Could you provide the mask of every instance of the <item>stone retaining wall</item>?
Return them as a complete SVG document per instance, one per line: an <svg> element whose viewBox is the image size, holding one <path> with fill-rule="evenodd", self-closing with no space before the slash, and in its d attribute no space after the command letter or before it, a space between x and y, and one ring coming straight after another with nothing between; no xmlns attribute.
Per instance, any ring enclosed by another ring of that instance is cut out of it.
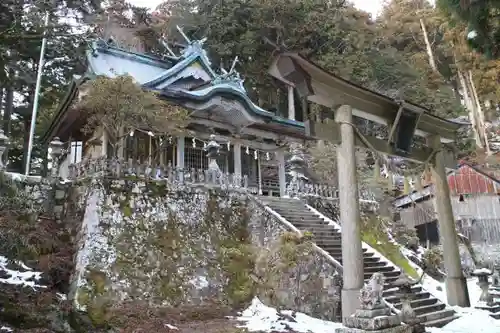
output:
<svg viewBox="0 0 500 333"><path fill-rule="evenodd" d="M138 299L159 306L174 306L223 304L235 308L242 306L256 296L271 305L303 312L327 319L334 319L338 294L334 268L322 257L312 250L309 240L287 232L284 226L265 210L255 198L243 192L203 187L171 187L167 183L129 180L95 181L80 185L74 192L80 195L72 197L74 207L85 211L77 239L76 269L73 279L71 296L77 305L91 313L101 315L111 304L132 299Z"/></svg>

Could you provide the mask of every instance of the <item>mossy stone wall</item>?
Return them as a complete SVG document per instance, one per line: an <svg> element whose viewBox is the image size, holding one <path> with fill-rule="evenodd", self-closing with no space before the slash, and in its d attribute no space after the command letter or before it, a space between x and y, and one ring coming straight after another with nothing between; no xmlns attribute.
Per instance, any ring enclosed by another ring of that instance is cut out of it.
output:
<svg viewBox="0 0 500 333"><path fill-rule="evenodd" d="M271 305L299 311L329 319L334 319L334 303L338 298L333 281L335 270L306 243L294 241L283 242L283 235L289 235L284 226L272 216L252 197L242 192L202 187L171 188L163 183L122 180L89 184L78 192L85 196L85 200L79 200L85 211L78 238L78 252L71 296L78 306L87 310L95 322L107 322L107 310L111 304L132 299L139 299L154 305L171 307L208 305L215 304L236 308L244 306L256 295Z"/></svg>

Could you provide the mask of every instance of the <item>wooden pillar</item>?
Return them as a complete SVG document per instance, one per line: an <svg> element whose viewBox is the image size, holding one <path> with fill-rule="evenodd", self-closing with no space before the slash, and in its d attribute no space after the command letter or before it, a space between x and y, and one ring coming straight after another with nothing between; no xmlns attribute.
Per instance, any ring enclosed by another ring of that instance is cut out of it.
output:
<svg viewBox="0 0 500 333"><path fill-rule="evenodd" d="M185 138L184 136L181 136L177 137L177 164L176 166L178 178L177 178L180 183L184 183L184 176L185 158L184 153L185 155Z"/></svg>
<svg viewBox="0 0 500 333"><path fill-rule="evenodd" d="M234 173L237 178L238 184L238 186L242 186L242 167L241 150L241 146L242 146L240 142L236 141L233 145L234 152L233 157L234 155Z"/></svg>
<svg viewBox="0 0 500 333"><path fill-rule="evenodd" d="M177 147L176 151L177 155L177 163L176 167L181 170L184 169L184 163L185 143L185 138L184 136L180 136L178 137L177 138Z"/></svg>
<svg viewBox="0 0 500 333"><path fill-rule="evenodd" d="M355 137L354 128L348 123L352 123L352 107L343 104L336 112L335 121L340 123L341 143L337 149L337 155L339 186L339 194L341 229L341 238L343 270L342 313L343 318L353 315L359 307L359 293L364 284L364 278L363 257L360 224L359 197L358 190L355 153Z"/></svg>
<svg viewBox="0 0 500 333"><path fill-rule="evenodd" d="M115 153L116 155L119 159L123 159L125 156L125 148L126 142L127 137L124 136L124 129L122 126L119 131L119 140L117 150Z"/></svg>
<svg viewBox="0 0 500 333"><path fill-rule="evenodd" d="M101 152L101 156L107 157L108 139L108 134L106 130L107 129L103 129L103 133L101 139L102 143ZM75 156L76 154L76 144L75 146Z"/></svg>
<svg viewBox="0 0 500 333"><path fill-rule="evenodd" d="M288 87L288 118L291 120L295 120L295 112L294 93L294 87L290 85Z"/></svg>
<svg viewBox="0 0 500 333"><path fill-rule="evenodd" d="M429 146L438 151L435 156L434 164L431 169L435 188L435 196L439 227L441 241L443 245L443 253L446 276L446 286L447 298L449 305L454 306L469 307L470 305L467 283L462 270L455 221L451 201L445 166L445 159L444 154L441 150L440 136L433 136L429 138Z"/></svg>
<svg viewBox="0 0 500 333"><path fill-rule="evenodd" d="M285 154L283 150L278 150L276 153L276 158L278 162L278 169L279 181L280 197L284 197L286 194L286 181L285 160Z"/></svg>
<svg viewBox="0 0 500 333"><path fill-rule="evenodd" d="M257 153L257 162L258 180L258 194L261 195L263 194L262 187L262 173L260 159L260 154Z"/></svg>

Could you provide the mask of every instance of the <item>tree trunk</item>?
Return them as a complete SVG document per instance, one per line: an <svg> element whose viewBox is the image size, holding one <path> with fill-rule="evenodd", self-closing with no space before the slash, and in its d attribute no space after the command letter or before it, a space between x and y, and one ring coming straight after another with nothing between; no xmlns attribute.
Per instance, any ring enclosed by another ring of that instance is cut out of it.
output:
<svg viewBox="0 0 500 333"><path fill-rule="evenodd" d="M471 123L475 141L478 148L483 148L482 142L479 133L478 128L478 124L474 104L470 96L468 87L463 72L459 69L457 73L462 90L464 100L466 108L469 114L469 120Z"/></svg>
<svg viewBox="0 0 500 333"><path fill-rule="evenodd" d="M426 50L428 55L429 61L429 63L433 71L439 74L431 46L430 42L429 41L428 34L423 20L421 17L420 22L420 23L423 33L426 46Z"/></svg>
<svg viewBox="0 0 500 333"><path fill-rule="evenodd" d="M478 95L473 80L473 75L471 70L468 71L469 76L468 77L472 93L473 98L474 97L478 118L478 129L483 137L486 152L488 156L489 156L491 152L490 151L489 143L486 130L484 118L484 115Z"/></svg>
<svg viewBox="0 0 500 333"><path fill-rule="evenodd" d="M5 102L3 110L4 111L3 118L3 130L6 136L12 141L11 132L11 121L12 113L14 105L13 91L13 87L9 85L9 87L5 90L6 94L5 98ZM4 162L7 166L8 162L8 155L9 151L7 148L3 155L4 158ZM12 69L9 74L13 74ZM11 81L12 83L12 78Z"/></svg>

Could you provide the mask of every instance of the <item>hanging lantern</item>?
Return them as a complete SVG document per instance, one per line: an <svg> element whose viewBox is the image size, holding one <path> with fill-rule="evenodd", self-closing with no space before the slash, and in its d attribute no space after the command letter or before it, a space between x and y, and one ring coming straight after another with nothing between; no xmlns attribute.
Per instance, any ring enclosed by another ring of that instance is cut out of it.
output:
<svg viewBox="0 0 500 333"><path fill-rule="evenodd" d="M246 148L246 151L245 151L248 156L250 153L248 145Z"/></svg>
<svg viewBox="0 0 500 333"><path fill-rule="evenodd" d="M172 136L169 136L168 138L169 144L172 144Z"/></svg>
<svg viewBox="0 0 500 333"><path fill-rule="evenodd" d="M194 138L192 138L192 147L195 148L196 148L196 139Z"/></svg>
<svg viewBox="0 0 500 333"><path fill-rule="evenodd" d="M133 137L134 135L134 130L131 130L129 134L130 137Z"/></svg>
<svg viewBox="0 0 500 333"><path fill-rule="evenodd" d="M227 145L228 152L230 149L230 143L228 140Z"/></svg>
<svg viewBox="0 0 500 333"><path fill-rule="evenodd" d="M270 160L270 156L269 152L266 152L266 160L269 161Z"/></svg>
<svg viewBox="0 0 500 333"><path fill-rule="evenodd" d="M254 159L257 160L258 158L258 154L256 150L254 150Z"/></svg>

